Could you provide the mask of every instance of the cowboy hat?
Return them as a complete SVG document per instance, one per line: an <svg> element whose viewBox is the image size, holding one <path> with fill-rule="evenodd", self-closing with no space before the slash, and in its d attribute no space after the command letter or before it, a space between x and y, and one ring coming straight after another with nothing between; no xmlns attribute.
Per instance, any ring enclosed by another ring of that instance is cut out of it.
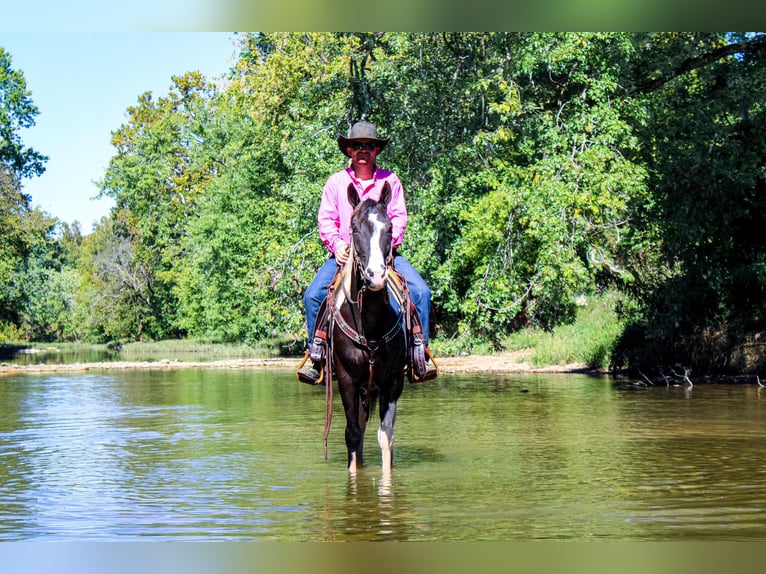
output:
<svg viewBox="0 0 766 574"><path fill-rule="evenodd" d="M347 149L353 140L369 140L374 141L381 151L389 143L389 138L383 139L379 139L375 125L367 121L359 121L351 126L346 137L339 135L337 139L339 148L343 154L348 156Z"/></svg>

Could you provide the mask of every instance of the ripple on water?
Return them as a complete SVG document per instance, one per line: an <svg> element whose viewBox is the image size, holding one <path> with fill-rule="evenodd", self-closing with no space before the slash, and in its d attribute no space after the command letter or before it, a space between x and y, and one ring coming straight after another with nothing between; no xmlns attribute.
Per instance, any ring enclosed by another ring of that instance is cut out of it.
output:
<svg viewBox="0 0 766 574"><path fill-rule="evenodd" d="M571 375L443 376L432 384L407 388L399 406L392 478L381 477L374 416L366 435L366 464L352 480L346 472L342 414L337 400L326 461L323 457L324 393L296 383L291 371L182 371L9 377L0 380L0 539L337 540L573 540L758 539L766 537L766 471L762 468L766 447L760 437L765 412L759 395L748 388L647 389L639 394L615 391L608 379Z"/></svg>

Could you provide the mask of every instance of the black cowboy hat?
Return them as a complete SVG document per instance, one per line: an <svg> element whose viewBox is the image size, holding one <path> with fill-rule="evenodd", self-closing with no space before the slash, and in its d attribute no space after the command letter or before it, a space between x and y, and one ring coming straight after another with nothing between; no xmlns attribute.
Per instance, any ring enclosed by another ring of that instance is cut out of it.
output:
<svg viewBox="0 0 766 574"><path fill-rule="evenodd" d="M339 148L343 154L349 156L346 150L350 145L351 141L356 140L369 140L374 141L381 151L388 143L390 138L382 139L378 138L377 131L375 125L367 121L359 121L351 126L346 137L339 135L337 139Z"/></svg>

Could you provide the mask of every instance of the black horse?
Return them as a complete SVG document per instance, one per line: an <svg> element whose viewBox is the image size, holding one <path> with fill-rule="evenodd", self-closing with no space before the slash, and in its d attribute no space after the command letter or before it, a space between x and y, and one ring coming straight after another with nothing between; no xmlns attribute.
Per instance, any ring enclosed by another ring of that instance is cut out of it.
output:
<svg viewBox="0 0 766 574"><path fill-rule="evenodd" d="M331 307L331 363L341 396L346 418L345 438L348 452L348 471L353 474L363 462L363 446L364 434L371 410L379 403L380 426L377 435L382 454L382 473L390 475L392 460L397 401L402 393L407 362L406 323L403 310L407 303L400 303L402 309L397 309L397 298L388 287L393 276L392 227L386 208L390 195L390 188L387 182L381 192L379 201L368 199L361 202L353 185L349 185L348 198L354 209L351 220L351 256L340 272Z"/></svg>

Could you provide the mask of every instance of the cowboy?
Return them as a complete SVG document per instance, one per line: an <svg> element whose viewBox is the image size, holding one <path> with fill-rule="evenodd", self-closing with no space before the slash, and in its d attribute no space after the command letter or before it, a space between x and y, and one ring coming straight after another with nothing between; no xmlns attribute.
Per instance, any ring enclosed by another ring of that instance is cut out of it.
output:
<svg viewBox="0 0 766 574"><path fill-rule="evenodd" d="M399 179L394 173L378 168L376 158L389 142L389 138L379 139L375 125L366 121L360 121L351 126L347 137L338 136L337 141L340 151L350 159L350 166L331 175L324 186L317 219L320 238L330 253L330 257L320 268L304 295L308 332L310 338L309 355L313 364L309 367L300 369L297 374L300 381L315 385L320 380L322 365L326 351L326 333L321 329L315 329L319 312L338 267L345 264L350 254L350 223L352 208L347 199L347 188L352 182L362 201L368 198L378 200L385 181L389 183L391 191L387 212L393 227L392 244L394 259L394 269L406 279L411 299L417 312L416 323L421 333L415 332L413 336L414 369L417 380L429 380L435 378L437 370L424 354L428 348L431 292L423 279L407 260L395 250L402 244L408 218L403 188Z"/></svg>

